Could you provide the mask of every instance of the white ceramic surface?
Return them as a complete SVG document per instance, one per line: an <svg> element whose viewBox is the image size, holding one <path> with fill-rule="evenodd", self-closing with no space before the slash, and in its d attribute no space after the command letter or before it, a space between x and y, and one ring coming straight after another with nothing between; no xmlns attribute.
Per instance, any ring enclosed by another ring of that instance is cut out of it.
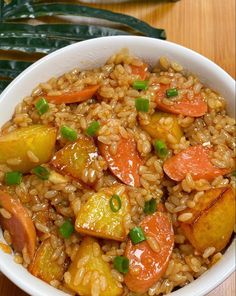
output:
<svg viewBox="0 0 236 296"><path fill-rule="evenodd" d="M165 41L145 37L125 36L117 36L115 37L106 37L95 39L74 44L59 50L43 58L31 66L18 76L5 90L0 96L0 126L12 116L16 104L20 102L22 98L30 94L32 89L39 83L45 81L53 76L57 76L76 67L83 69L90 69L104 64L107 58L121 49L125 47L129 49L131 53L140 57L152 65L155 63L160 56L164 55L173 60L177 61L190 71L198 75L205 84L219 92L227 99L228 105L228 111L232 117L235 109L235 81L224 71L218 66L209 60L199 54L181 46ZM204 295L221 283L235 270L235 242L233 242L224 254L223 259L204 274L200 278L183 288L171 293L171 296L200 296ZM49 286L42 281L34 277L29 273L22 266L15 264L12 257L0 251L0 270L13 282L29 294L35 296L44 296L48 295L61 296L66 294ZM0 231L0 241L3 240L1 230Z"/></svg>

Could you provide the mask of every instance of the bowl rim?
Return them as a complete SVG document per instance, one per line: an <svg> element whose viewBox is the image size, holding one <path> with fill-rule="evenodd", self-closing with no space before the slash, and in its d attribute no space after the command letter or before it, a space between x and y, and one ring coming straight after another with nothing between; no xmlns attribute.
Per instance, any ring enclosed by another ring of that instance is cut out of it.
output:
<svg viewBox="0 0 236 296"><path fill-rule="evenodd" d="M183 51L183 54L186 53L202 60L208 66L219 73L228 82L228 86L232 88L235 83L234 79L225 71L212 61L197 52L178 44L169 41L140 36L110 36L106 37L101 37L83 41L72 44L57 50L47 55L34 63L26 69L12 81L0 95L0 106L1 104L1 99L7 96L7 95L24 77L29 75L33 71L42 64L47 63L51 58L62 54L70 49L79 47L85 43L93 45L98 40L106 42L112 41L114 39L122 41L123 40L140 40L145 42L149 40L158 44L166 45ZM202 296L218 286L220 284L234 271L236 266L234 250L235 250L235 239L228 248L226 253L230 252L234 255L231 261L227 263L227 269L220 269L220 272L217 267L219 263L212 267L201 276L188 285L173 292L169 295L176 296L182 296L186 295L197 296ZM8 268L7 264L4 265L0 259L0 271L6 276L15 284L27 293L32 293L33 296L45 296L28 282L23 282L18 278L17 273L15 273ZM68 295L58 290L52 289L57 291L57 295ZM203 282L206 277L208 282ZM50 285L46 284L49 290ZM217 278L213 278L214 273ZM0 257L3 255L0 252ZM42 282L42 281L34 277L36 279ZM209 277L209 271L211 274Z"/></svg>

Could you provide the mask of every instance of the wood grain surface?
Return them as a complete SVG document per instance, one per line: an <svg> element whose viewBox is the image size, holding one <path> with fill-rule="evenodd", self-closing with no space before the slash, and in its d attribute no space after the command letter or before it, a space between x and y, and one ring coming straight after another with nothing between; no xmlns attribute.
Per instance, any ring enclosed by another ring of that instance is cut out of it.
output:
<svg viewBox="0 0 236 296"><path fill-rule="evenodd" d="M167 35L167 39L192 49L202 54L212 60L229 73L232 77L236 78L235 59L235 10L236 0L182 0L177 2L165 1L164 0L154 1L136 1L127 3L115 4L92 5L103 8L132 15L141 19L149 23L154 26L166 29ZM27 294L22 291L9 281L5 276L0 273L0 296L26 296ZM236 294L235 287L235 272L227 280L207 296L233 296Z"/></svg>

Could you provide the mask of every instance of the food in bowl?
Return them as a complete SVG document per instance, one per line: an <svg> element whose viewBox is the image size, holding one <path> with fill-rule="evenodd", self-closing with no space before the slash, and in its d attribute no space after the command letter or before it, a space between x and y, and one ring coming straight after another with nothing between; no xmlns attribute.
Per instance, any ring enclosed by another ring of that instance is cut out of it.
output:
<svg viewBox="0 0 236 296"><path fill-rule="evenodd" d="M35 276L55 287L70 294L114 296L123 295L162 295L184 286L202 274L220 259L232 236L234 225L235 190L234 153L235 120L227 115L225 100L217 93L203 85L195 75L187 73L182 66L163 57L152 69L143 61L123 50L110 58L103 67L84 71L77 69L41 84L16 107L13 118L2 127L0 138L0 221L6 242L13 247L16 262L22 264ZM8 247L1 244L2 248L9 251Z"/></svg>

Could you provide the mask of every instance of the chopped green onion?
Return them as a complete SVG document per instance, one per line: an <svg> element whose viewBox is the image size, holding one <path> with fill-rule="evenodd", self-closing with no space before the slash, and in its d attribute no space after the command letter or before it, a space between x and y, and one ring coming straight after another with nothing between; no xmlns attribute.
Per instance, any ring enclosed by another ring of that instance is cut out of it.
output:
<svg viewBox="0 0 236 296"><path fill-rule="evenodd" d="M5 181L6 185L19 185L21 183L22 179L22 173L18 172L19 171L15 171L13 172L9 172L5 173Z"/></svg>
<svg viewBox="0 0 236 296"><path fill-rule="evenodd" d="M66 220L60 227L59 230L60 234L65 238L69 238L73 232L74 231L74 227L71 222L70 220Z"/></svg>
<svg viewBox="0 0 236 296"><path fill-rule="evenodd" d="M146 240L146 238L141 227L133 227L135 228L131 229L129 235L131 240L133 244L137 244L141 242Z"/></svg>
<svg viewBox="0 0 236 296"><path fill-rule="evenodd" d="M45 167L41 166L36 166L38 167L33 168L33 170L32 170L34 174L38 177L43 180L47 180L49 177L50 173Z"/></svg>
<svg viewBox="0 0 236 296"><path fill-rule="evenodd" d="M127 273L129 269L129 259L127 257L123 256L116 256L114 259L113 264L115 269L120 272L123 273Z"/></svg>
<svg viewBox="0 0 236 296"><path fill-rule="evenodd" d="M137 80L133 82L133 88L137 90L147 90L148 88L148 81L146 80Z"/></svg>
<svg viewBox="0 0 236 296"><path fill-rule="evenodd" d="M144 209L144 213L149 214L154 214L152 213L156 212L157 206L156 200L152 198L151 200L145 202Z"/></svg>
<svg viewBox="0 0 236 296"><path fill-rule="evenodd" d="M155 140L154 145L155 149L159 156L159 157L163 158L167 156L168 152L168 150L166 144L161 140Z"/></svg>
<svg viewBox="0 0 236 296"><path fill-rule="evenodd" d="M40 98L35 104L35 106L40 116L41 115L42 115L48 111L49 107L48 103L45 98Z"/></svg>
<svg viewBox="0 0 236 296"><path fill-rule="evenodd" d="M236 178L236 169L233 173L232 171L232 176L235 176Z"/></svg>
<svg viewBox="0 0 236 296"><path fill-rule="evenodd" d="M137 98L135 101L135 106L137 111L144 112L148 112L149 108L149 100L147 99L141 98Z"/></svg>
<svg viewBox="0 0 236 296"><path fill-rule="evenodd" d="M172 89L167 89L166 91L166 95L168 98L177 96L178 94L178 90L175 88L170 88Z"/></svg>
<svg viewBox="0 0 236 296"><path fill-rule="evenodd" d="M86 130L86 134L90 136L95 136L100 127L100 123L98 121L95 121L91 122L89 126Z"/></svg>
<svg viewBox="0 0 236 296"><path fill-rule="evenodd" d="M60 130L61 136L66 139L70 141L75 141L77 138L77 132L73 129L67 126L63 125Z"/></svg>
<svg viewBox="0 0 236 296"><path fill-rule="evenodd" d="M119 196L120 195L114 194L109 201L110 207L113 212L118 212L121 208L121 200Z"/></svg>

